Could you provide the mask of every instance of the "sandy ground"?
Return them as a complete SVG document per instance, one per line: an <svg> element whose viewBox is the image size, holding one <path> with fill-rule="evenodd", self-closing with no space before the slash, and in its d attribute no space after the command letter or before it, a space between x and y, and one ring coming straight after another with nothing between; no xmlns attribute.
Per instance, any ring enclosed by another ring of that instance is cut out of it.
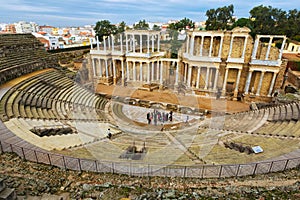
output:
<svg viewBox="0 0 300 200"><path fill-rule="evenodd" d="M115 96L127 96L133 98L144 99L152 101L168 103L174 104L178 104L191 107L198 107L198 108L216 111L236 112L245 111L249 110L249 106L248 104L236 101L220 100L209 98L204 97L184 96L173 93L169 90L159 91L153 91L151 92L127 87L115 86L114 85L108 86L99 84L96 90L97 93L102 93Z"/></svg>

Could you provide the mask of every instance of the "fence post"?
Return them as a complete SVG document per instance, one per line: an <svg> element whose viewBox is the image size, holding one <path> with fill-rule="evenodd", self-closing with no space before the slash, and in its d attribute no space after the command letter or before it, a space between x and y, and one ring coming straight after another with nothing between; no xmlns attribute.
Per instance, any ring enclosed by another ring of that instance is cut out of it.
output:
<svg viewBox="0 0 300 200"><path fill-rule="evenodd" d="M255 175L258 163L256 163L254 168L252 176L253 175Z"/></svg>
<svg viewBox="0 0 300 200"><path fill-rule="evenodd" d="M184 166L184 172L183 176L185 179L186 175L186 172L187 166Z"/></svg>
<svg viewBox="0 0 300 200"><path fill-rule="evenodd" d="M0 140L0 150L1 152L0 153L4 153L3 152L2 142Z"/></svg>
<svg viewBox="0 0 300 200"><path fill-rule="evenodd" d="M290 159L287 159L283 170L284 172L286 170L289 160Z"/></svg>
<svg viewBox="0 0 300 200"><path fill-rule="evenodd" d="M49 153L47 153L47 156L49 160L49 164L52 165Z"/></svg>
<svg viewBox="0 0 300 200"><path fill-rule="evenodd" d="M36 158L36 162L39 163L38 160L37 153L36 155L36 150L34 150L35 158Z"/></svg>
<svg viewBox="0 0 300 200"><path fill-rule="evenodd" d="M65 170L66 168L67 170L66 166L65 159L63 155L62 157Z"/></svg>
<svg viewBox="0 0 300 200"><path fill-rule="evenodd" d="M26 161L24 150L22 146L21 148L23 159L25 159Z"/></svg>
<svg viewBox="0 0 300 200"><path fill-rule="evenodd" d="M80 158L78 158L78 162L80 173L82 170L81 165Z"/></svg>
<svg viewBox="0 0 300 200"><path fill-rule="evenodd" d="M95 159L95 166L96 172L99 172L98 169L97 159L96 161Z"/></svg>
<svg viewBox="0 0 300 200"><path fill-rule="evenodd" d="M221 178L222 171L223 165L221 165L219 173L219 178Z"/></svg>
<svg viewBox="0 0 300 200"><path fill-rule="evenodd" d="M270 173L271 172L274 160L273 162L272 160L268 173Z"/></svg>
<svg viewBox="0 0 300 200"><path fill-rule="evenodd" d="M238 168L236 174L236 176L237 178L240 170L240 165L239 163Z"/></svg>

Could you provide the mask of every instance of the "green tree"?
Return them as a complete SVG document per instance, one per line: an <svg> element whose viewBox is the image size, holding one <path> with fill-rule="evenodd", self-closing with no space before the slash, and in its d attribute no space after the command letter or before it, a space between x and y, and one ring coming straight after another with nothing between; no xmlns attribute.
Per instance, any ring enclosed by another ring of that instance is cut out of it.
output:
<svg viewBox="0 0 300 200"><path fill-rule="evenodd" d="M125 31L127 27L126 28L126 24L123 20L118 26L117 29L117 33L121 33L125 32Z"/></svg>
<svg viewBox="0 0 300 200"><path fill-rule="evenodd" d="M206 15L208 18L206 21L206 29L209 30L221 30L230 29L232 25L233 22L234 24L233 12L234 14L234 7L231 3L231 5L222 7L215 9L213 9L207 10Z"/></svg>
<svg viewBox="0 0 300 200"><path fill-rule="evenodd" d="M252 31L253 27L253 21L252 23L251 19L247 18L241 18L236 21L234 23L232 27L232 28L239 27L247 27L251 29Z"/></svg>
<svg viewBox="0 0 300 200"><path fill-rule="evenodd" d="M133 28L136 30L149 30L149 26L148 22L147 24L145 20L141 20L136 24L134 24Z"/></svg>
<svg viewBox="0 0 300 200"><path fill-rule="evenodd" d="M152 30L156 31L160 31L162 29L160 27L155 24L154 25L152 29Z"/></svg>
<svg viewBox="0 0 300 200"><path fill-rule="evenodd" d="M287 13L287 18L288 22L287 22L289 29L288 28L288 33L285 34L292 39L299 41L300 41L300 11L293 9L294 10L289 10L288 15Z"/></svg>
<svg viewBox="0 0 300 200"><path fill-rule="evenodd" d="M109 20L102 20L97 22L95 28L94 26L95 33L96 31L96 35L97 37L98 35L100 43L102 40L103 42L103 36L108 36L112 34L116 34L117 32L117 27L115 25L111 24Z"/></svg>

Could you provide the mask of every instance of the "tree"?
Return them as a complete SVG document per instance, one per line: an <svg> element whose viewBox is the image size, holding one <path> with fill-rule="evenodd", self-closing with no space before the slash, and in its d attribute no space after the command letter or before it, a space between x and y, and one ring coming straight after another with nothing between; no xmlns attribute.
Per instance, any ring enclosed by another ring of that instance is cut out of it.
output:
<svg viewBox="0 0 300 200"><path fill-rule="evenodd" d="M136 24L134 24L133 28L136 30L149 30L149 26L148 22L147 24L145 20L141 20Z"/></svg>
<svg viewBox="0 0 300 200"><path fill-rule="evenodd" d="M97 36L99 37L99 41L103 41L103 36L108 36L112 34L116 34L117 33L117 29L116 26L111 24L110 21L106 20L101 20L103 21L98 21L96 24L95 28L94 29L96 33L96 37Z"/></svg>
<svg viewBox="0 0 300 200"><path fill-rule="evenodd" d="M234 20L233 15L234 11L234 7L231 3L231 5L218 8L216 10L214 9L207 10L206 15L208 18L206 21L206 29L209 30L221 30L230 29Z"/></svg>
<svg viewBox="0 0 300 200"><path fill-rule="evenodd" d="M253 27L253 21L252 23L251 19L247 18L241 18L236 21L234 23L232 27L232 28L239 27L247 27L251 29L252 31Z"/></svg>
<svg viewBox="0 0 300 200"><path fill-rule="evenodd" d="M160 27L155 24L154 25L152 29L152 30L156 31L160 31L162 29Z"/></svg>
<svg viewBox="0 0 300 200"><path fill-rule="evenodd" d="M125 32L126 28L126 24L123 20L118 26L117 29L117 33L121 33Z"/></svg>

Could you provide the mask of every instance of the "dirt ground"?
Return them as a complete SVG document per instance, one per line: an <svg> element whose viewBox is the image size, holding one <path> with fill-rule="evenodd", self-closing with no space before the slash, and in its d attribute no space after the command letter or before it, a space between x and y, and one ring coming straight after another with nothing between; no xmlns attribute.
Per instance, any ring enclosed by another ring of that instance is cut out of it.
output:
<svg viewBox="0 0 300 200"><path fill-rule="evenodd" d="M128 87L124 87L111 85L110 86L99 84L95 92L105 94L116 96L125 96L133 98L143 99L151 101L168 103L175 104L179 104L184 106L195 107L212 111L223 111L231 113L245 111L249 110L249 104L244 103L236 101L231 101L223 99L218 100L207 97L203 97L185 96L176 94L169 90L159 91L158 90L150 92L151 91L140 90Z"/></svg>

